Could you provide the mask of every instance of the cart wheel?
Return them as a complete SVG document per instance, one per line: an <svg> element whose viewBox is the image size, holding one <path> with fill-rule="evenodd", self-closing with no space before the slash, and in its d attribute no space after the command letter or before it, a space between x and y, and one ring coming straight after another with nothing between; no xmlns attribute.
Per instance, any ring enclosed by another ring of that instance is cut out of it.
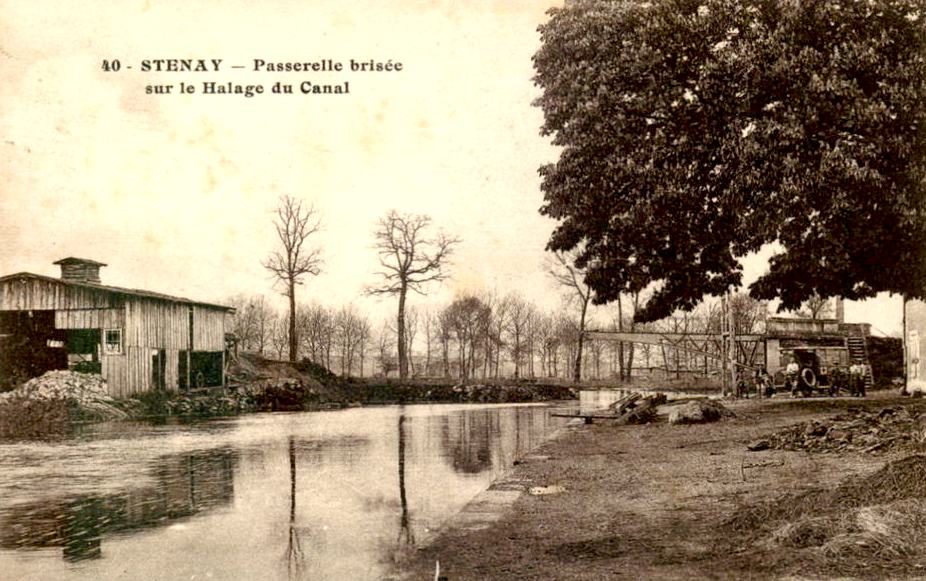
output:
<svg viewBox="0 0 926 581"><path fill-rule="evenodd" d="M801 372L801 379L803 380L804 384L811 388L815 387L817 384L817 378L812 368L806 367Z"/></svg>

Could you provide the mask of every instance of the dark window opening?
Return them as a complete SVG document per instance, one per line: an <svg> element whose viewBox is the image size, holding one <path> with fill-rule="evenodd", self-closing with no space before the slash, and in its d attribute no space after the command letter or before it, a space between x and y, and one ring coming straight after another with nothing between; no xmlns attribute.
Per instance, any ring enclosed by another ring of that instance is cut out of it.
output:
<svg viewBox="0 0 926 581"><path fill-rule="evenodd" d="M189 384L188 386L187 361L187 351L180 351L178 361L178 368L179 384L181 389L212 387L222 387L223 367L223 352L210 352L194 351L190 356L190 363Z"/></svg>
<svg viewBox="0 0 926 581"><path fill-rule="evenodd" d="M77 372L101 374L100 352L101 336L101 329L72 329L67 331L68 368Z"/></svg>
<svg viewBox="0 0 926 581"><path fill-rule="evenodd" d="M106 354L122 354L122 333L121 329L106 329L104 332L104 350Z"/></svg>

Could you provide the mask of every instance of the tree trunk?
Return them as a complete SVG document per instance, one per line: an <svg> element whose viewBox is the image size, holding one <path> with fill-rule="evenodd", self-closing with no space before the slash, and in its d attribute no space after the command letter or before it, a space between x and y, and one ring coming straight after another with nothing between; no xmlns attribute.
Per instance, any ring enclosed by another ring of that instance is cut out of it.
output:
<svg viewBox="0 0 926 581"><path fill-rule="evenodd" d="M298 338L296 332L296 315L295 292L295 281L290 279L288 283L289 317L289 360L295 363L297 359L298 343Z"/></svg>
<svg viewBox="0 0 926 581"><path fill-rule="evenodd" d="M585 297L583 301L579 325L579 332L577 344L577 350L574 369L573 378L576 383L581 382L581 375L583 351L585 326L585 321L588 303L588 297Z"/></svg>
<svg viewBox="0 0 926 581"><path fill-rule="evenodd" d="M432 340L429 320L426 320L426 353L425 372L425 376L431 376L431 362Z"/></svg>
<svg viewBox="0 0 926 581"><path fill-rule="evenodd" d="M403 284L399 292L399 297L397 319L397 328L398 338L397 342L399 365L399 374L401 379L406 379L408 375L408 365L406 348L405 327L405 304L406 300L407 286Z"/></svg>
<svg viewBox="0 0 926 581"><path fill-rule="evenodd" d="M619 375L620 382L626 380L624 352L624 341L618 341L618 353ZM619 293L617 298L618 312L618 331L623 332L623 317L622 300Z"/></svg>

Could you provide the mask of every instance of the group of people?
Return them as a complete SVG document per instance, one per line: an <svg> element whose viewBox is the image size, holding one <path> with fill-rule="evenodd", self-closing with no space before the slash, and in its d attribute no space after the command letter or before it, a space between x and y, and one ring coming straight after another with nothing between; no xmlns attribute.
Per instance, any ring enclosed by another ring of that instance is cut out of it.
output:
<svg viewBox="0 0 926 581"><path fill-rule="evenodd" d="M866 393L866 381L869 374L869 365L862 363L855 363L849 367L849 385L850 393L854 396L864 397Z"/></svg>
<svg viewBox="0 0 926 581"><path fill-rule="evenodd" d="M760 365L755 371L754 380L755 392L757 398L766 397L771 397L774 392L773 382L764 365ZM736 397L748 397L751 390L744 369L737 372L736 391Z"/></svg>
<svg viewBox="0 0 926 581"><path fill-rule="evenodd" d="M836 395L840 389L847 389L852 396L864 397L866 392L866 380L869 374L869 365L862 363L854 363L847 368L835 367L829 375L829 387L831 395ZM792 396L796 396L800 392L808 388L802 384L808 382L806 377L802 383L801 378L802 371L797 359L791 356L784 368L785 378L785 387L790 389ZM759 365L755 371L753 381L756 397L771 397L775 391L772 379L764 365ZM737 373L736 392L737 397L748 397L751 389L744 369ZM818 377L808 368L804 371L810 371L810 388L816 387Z"/></svg>

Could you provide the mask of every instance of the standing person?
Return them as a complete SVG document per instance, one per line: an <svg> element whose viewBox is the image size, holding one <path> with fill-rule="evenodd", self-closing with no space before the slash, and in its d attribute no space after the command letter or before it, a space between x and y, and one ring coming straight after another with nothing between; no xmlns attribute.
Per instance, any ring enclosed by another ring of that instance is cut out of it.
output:
<svg viewBox="0 0 926 581"><path fill-rule="evenodd" d="M796 398L799 384L798 377L800 368L793 354L790 358L785 370L790 388L792 397Z"/></svg>
<svg viewBox="0 0 926 581"><path fill-rule="evenodd" d="M862 369L861 365L857 363L853 363L849 368L850 380L850 392L852 396L859 396L864 389L864 381L862 375Z"/></svg>
<svg viewBox="0 0 926 581"><path fill-rule="evenodd" d="M755 372L755 378L756 394L757 398L763 397L763 392L766 392L767 397L771 394L768 394L769 376L767 371L764 365L760 365Z"/></svg>
<svg viewBox="0 0 926 581"><path fill-rule="evenodd" d="M859 366L859 372L858 395L860 397L865 397L866 393L866 380L869 374L870 366L866 363L860 363Z"/></svg>

